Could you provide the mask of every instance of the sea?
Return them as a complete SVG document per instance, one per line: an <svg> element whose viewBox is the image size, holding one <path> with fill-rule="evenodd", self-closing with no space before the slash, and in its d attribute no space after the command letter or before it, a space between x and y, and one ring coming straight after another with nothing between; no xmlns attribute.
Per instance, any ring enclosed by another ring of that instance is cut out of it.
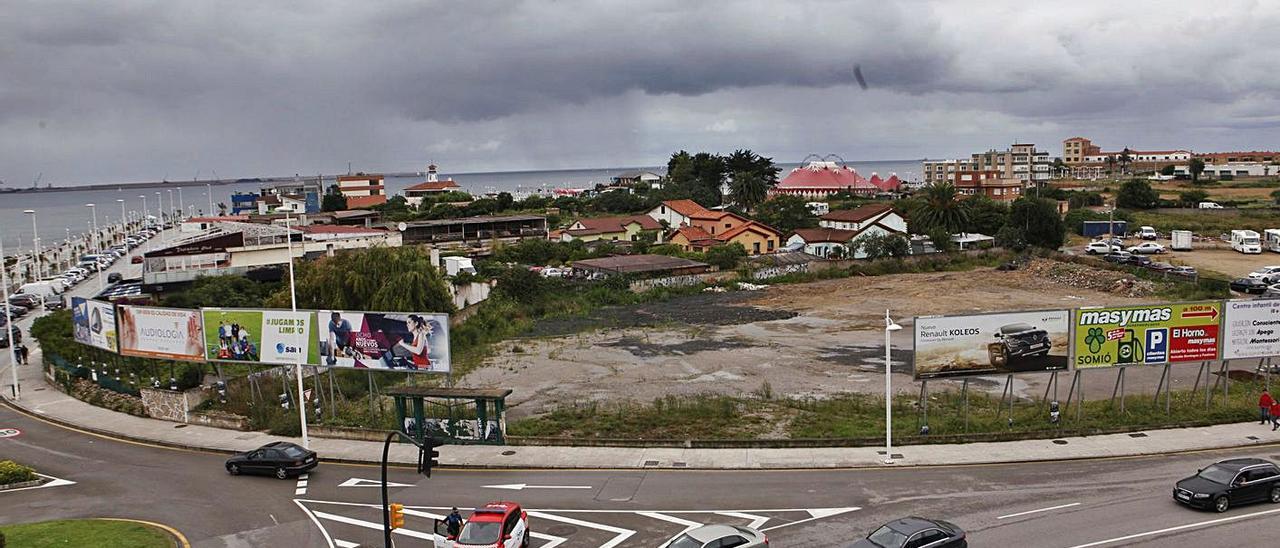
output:
<svg viewBox="0 0 1280 548"><path fill-rule="evenodd" d="M7 255L30 250L35 236L39 236L42 249L57 245L69 238L77 239L93 227L95 210L99 228L118 223L123 216L134 217L143 214L145 204L147 214L156 215L161 202L166 211L183 210L192 215L206 215L211 201L216 212L218 203L229 204L231 194L239 192L257 193L269 182L223 182L207 187L205 181L173 182L159 186L137 186L122 184L114 188L68 189L0 193L0 239ZM455 173L440 173L440 179L452 178L465 190L473 194L507 191L519 196L562 188L590 188L599 183L608 184L614 176L629 170L646 170L661 174L665 173L665 166L642 166L638 167L556 170ZM921 164L919 160L867 161L846 163L866 177L878 172L883 178L895 173L907 181L920 180ZM388 195L398 194L405 188L426 179L420 172L387 176L384 182ZM800 164L780 164L781 178ZM326 187L334 181L333 175L324 178ZM212 201L206 193L207 188L212 191Z"/></svg>

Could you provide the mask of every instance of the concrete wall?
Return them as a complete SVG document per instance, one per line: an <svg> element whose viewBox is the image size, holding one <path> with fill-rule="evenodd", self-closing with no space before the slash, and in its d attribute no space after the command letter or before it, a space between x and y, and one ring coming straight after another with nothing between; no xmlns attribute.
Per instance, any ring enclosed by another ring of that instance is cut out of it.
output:
<svg viewBox="0 0 1280 548"><path fill-rule="evenodd" d="M451 291L455 308L461 310L485 300L489 297L495 283L472 282L467 284L451 284Z"/></svg>
<svg viewBox="0 0 1280 548"><path fill-rule="evenodd" d="M189 412L207 399L208 395L202 388L198 387L179 392L161 389L145 388L140 389L143 405L149 417L158 419L184 423L189 422Z"/></svg>
<svg viewBox="0 0 1280 548"><path fill-rule="evenodd" d="M638 293L661 287L686 287L706 283L712 283L724 280L732 280L738 278L738 274L734 272L710 272L706 273L639 280L632 282L629 286L630 290Z"/></svg>

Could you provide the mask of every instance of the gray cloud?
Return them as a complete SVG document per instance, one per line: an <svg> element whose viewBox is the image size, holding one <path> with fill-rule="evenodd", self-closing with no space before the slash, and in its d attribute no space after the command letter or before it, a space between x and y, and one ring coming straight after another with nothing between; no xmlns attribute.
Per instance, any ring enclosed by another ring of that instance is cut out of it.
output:
<svg viewBox="0 0 1280 548"><path fill-rule="evenodd" d="M184 177L200 168L227 176L334 171L351 161L366 169L406 170L433 159L456 171L659 163L671 150L751 147L784 160L823 150L861 159L955 155L1032 138L1051 147L1069 135L1084 134L1109 144L1143 147L1274 148L1280 73L1280 5L1264 1L1108 2L1088 0L1061 5L1005 1L699 2L656 0L645 2L306 2L270 5L132 1L66 3L9 1L0 27L0 179L24 182L40 172L57 182ZM860 63L871 89L859 90L851 72Z"/></svg>

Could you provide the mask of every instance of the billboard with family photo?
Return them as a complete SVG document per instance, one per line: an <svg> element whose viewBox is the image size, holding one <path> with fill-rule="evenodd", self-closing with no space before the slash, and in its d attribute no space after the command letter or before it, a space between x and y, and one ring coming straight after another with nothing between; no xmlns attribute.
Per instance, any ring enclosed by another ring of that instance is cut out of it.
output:
<svg viewBox="0 0 1280 548"><path fill-rule="evenodd" d="M1066 310L1039 311L950 316L919 317L915 318L914 375L916 379L923 379L1030 372L1048 372L1068 369L1070 311Z"/></svg>
<svg viewBox="0 0 1280 548"><path fill-rule="evenodd" d="M117 308L120 354L151 358L198 361L205 361L201 316L199 310L160 308L122 305Z"/></svg>
<svg viewBox="0 0 1280 548"><path fill-rule="evenodd" d="M277 364L319 364L318 351L315 339L315 313L308 311L234 309L206 308L201 310L203 315L203 336L207 359L217 361L250 362Z"/></svg>
<svg viewBox="0 0 1280 548"><path fill-rule="evenodd" d="M115 313L114 305L111 303L87 299L80 297L72 297L72 308L73 336L77 342L112 352L117 352L117 343Z"/></svg>
<svg viewBox="0 0 1280 548"><path fill-rule="evenodd" d="M328 311L317 311L318 343L321 365L342 367L425 372L448 372L451 368L447 314Z"/></svg>

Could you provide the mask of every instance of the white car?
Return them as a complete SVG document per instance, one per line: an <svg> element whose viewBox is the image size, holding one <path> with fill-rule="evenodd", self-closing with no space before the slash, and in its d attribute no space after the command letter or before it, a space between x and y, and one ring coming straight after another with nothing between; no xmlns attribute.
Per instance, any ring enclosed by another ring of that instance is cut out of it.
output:
<svg viewBox="0 0 1280 548"><path fill-rule="evenodd" d="M1264 266L1248 274L1248 278L1261 280L1268 284L1280 282L1280 266Z"/></svg>
<svg viewBox="0 0 1280 548"><path fill-rule="evenodd" d="M1104 241L1095 241L1088 244L1085 248L1085 252L1090 255L1099 254L1105 255L1120 250L1120 246L1110 244Z"/></svg>
<svg viewBox="0 0 1280 548"><path fill-rule="evenodd" d="M1165 253L1166 249L1162 244L1151 242L1145 242L1138 245L1132 246L1126 249L1131 253L1138 254L1160 254Z"/></svg>

